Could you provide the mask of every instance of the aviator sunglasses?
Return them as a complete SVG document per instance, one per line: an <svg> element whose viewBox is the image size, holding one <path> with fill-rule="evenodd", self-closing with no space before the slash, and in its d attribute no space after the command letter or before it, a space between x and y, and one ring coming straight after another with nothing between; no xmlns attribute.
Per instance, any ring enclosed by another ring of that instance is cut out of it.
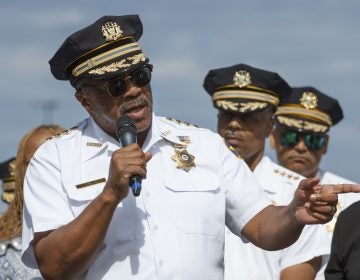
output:
<svg viewBox="0 0 360 280"><path fill-rule="evenodd" d="M309 133L289 130L281 133L280 138L280 140L281 144L287 148L293 147L294 146L299 142L301 137L302 137L305 144L310 150L317 150L321 149L324 145L326 136L323 134Z"/></svg>
<svg viewBox="0 0 360 280"><path fill-rule="evenodd" d="M81 85L81 87L93 87L104 88L108 94L112 97L119 97L126 91L127 87L126 81L131 79L132 83L138 87L142 87L148 84L151 80L151 74L153 66L150 63L141 67L135 69L130 73L125 73L128 74L124 77L117 77L113 79L109 80L103 85Z"/></svg>

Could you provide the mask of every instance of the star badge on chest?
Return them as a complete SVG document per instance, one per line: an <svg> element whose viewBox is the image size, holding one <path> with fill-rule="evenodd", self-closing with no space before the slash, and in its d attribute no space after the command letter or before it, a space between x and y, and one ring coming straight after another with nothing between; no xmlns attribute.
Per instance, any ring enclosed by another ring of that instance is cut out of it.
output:
<svg viewBox="0 0 360 280"><path fill-rule="evenodd" d="M176 163L176 167L184 170L187 172L193 167L195 167L195 157L186 151L186 149L181 149L183 150L177 149L175 149L175 154L170 158L173 159Z"/></svg>

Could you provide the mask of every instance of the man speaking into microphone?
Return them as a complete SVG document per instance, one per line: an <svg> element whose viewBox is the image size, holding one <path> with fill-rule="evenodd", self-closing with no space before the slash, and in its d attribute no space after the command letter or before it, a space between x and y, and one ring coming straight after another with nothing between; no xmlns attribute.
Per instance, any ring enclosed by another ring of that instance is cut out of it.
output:
<svg viewBox="0 0 360 280"><path fill-rule="evenodd" d="M308 179L301 182L290 205L276 207L271 204L246 164L232 153L219 135L206 129L198 128L187 123L157 116L152 111L153 103L150 82L153 68L142 51L139 42L143 30L140 18L136 15L121 16L105 16L68 37L50 60L51 71L56 79L69 81L75 90L75 97L90 116L72 129L48 141L38 149L28 167L24 185L25 208L24 213L22 259L27 266L39 268L45 279L175 279L188 280L194 279L223 280L224 242L225 224L235 235L242 236L259 247L269 250L282 249L296 241L305 224L325 223L332 219L337 200L337 192L360 192L360 185L337 185L319 186L317 179ZM136 141L122 141L123 134L119 132L130 123L121 120L126 114L135 125ZM129 191L132 178L141 179L141 193Z"/></svg>

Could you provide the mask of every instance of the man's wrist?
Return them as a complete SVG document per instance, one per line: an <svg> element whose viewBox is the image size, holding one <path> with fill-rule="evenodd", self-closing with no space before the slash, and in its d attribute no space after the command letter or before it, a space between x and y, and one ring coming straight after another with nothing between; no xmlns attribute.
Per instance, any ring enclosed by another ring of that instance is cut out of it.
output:
<svg viewBox="0 0 360 280"><path fill-rule="evenodd" d="M103 202L116 205L120 203L125 197L121 195L120 194L118 191L114 190L114 188L110 186L105 185L105 186L101 194L101 198Z"/></svg>

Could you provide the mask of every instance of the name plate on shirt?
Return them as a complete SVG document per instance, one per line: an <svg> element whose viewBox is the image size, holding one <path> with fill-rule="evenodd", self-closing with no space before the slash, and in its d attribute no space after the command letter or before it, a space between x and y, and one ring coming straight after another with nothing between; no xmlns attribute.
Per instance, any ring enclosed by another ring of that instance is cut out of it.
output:
<svg viewBox="0 0 360 280"><path fill-rule="evenodd" d="M94 180L79 184L76 185L76 188L82 188L94 185L101 183L106 182L106 179L105 178L102 178Z"/></svg>

